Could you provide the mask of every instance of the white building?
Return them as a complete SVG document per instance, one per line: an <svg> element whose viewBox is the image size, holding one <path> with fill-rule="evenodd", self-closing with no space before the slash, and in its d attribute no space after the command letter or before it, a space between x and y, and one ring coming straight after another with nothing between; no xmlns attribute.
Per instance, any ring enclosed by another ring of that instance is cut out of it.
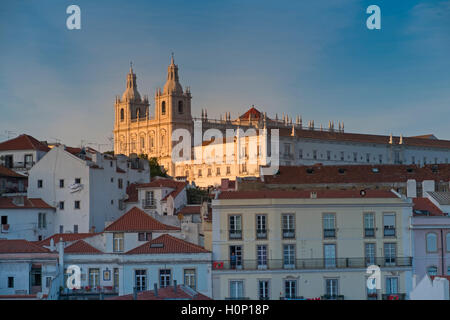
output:
<svg viewBox="0 0 450 320"><path fill-rule="evenodd" d="M27 174L29 169L36 163L50 150L46 144L37 140L31 136L24 134L17 137L0 143L0 164L19 173Z"/></svg>
<svg viewBox="0 0 450 320"><path fill-rule="evenodd" d="M58 252L51 252L47 249L25 240L0 240L0 299L5 298L19 298L21 299L34 297L39 298L48 293L52 285L52 281L58 274Z"/></svg>
<svg viewBox="0 0 450 320"><path fill-rule="evenodd" d="M150 177L148 162L137 159L132 159L119 155L115 157L97 152L90 149L81 149L80 153L73 154L67 151L64 146L56 146L50 151L30 170L28 192L29 198L41 198L50 205L56 207L53 233L74 232L91 232L93 228L97 231L103 231L106 221L113 221L125 213L126 187L132 183L144 183L149 181Z"/></svg>
<svg viewBox="0 0 450 320"><path fill-rule="evenodd" d="M53 234L54 226L55 208L50 206L41 199L35 199L22 196L16 196L14 197L0 197L0 216L1 222L0 235L0 239L24 239L30 241L37 241L48 237Z"/></svg>

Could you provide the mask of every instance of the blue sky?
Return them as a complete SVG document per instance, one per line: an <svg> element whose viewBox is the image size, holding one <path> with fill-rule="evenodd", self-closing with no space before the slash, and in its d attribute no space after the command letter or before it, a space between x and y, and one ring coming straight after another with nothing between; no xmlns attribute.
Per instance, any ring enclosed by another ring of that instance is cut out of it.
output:
<svg viewBox="0 0 450 320"><path fill-rule="evenodd" d="M450 140L450 58L450 1L382 1L330 0L310 1L218 0L198 1L127 1L43 0L37 1L5 0L0 11L0 112L0 140L6 139L6 131L30 134L42 140L54 141L58 139L69 145L79 145L82 141L106 144L112 134L114 97L124 91L129 62L133 61L140 93L149 95L152 108L155 89L163 86L171 51L180 69L180 79L183 86L190 85L193 96L193 115L200 115L202 108L207 108L209 117L218 117L221 112L230 111L235 118L252 104L272 116L284 112L295 118L299 113L305 122L315 120L315 125L327 125L329 120L344 121L346 132L413 135L433 133L440 138ZM66 8L72 4L80 5L82 30L69 31L66 27ZM367 30L365 9L373 3L381 8L381 30Z"/></svg>

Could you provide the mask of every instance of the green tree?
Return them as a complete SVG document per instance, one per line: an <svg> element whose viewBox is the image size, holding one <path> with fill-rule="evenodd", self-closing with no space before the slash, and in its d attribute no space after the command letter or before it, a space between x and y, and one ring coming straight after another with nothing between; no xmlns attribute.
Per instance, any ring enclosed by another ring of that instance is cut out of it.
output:
<svg viewBox="0 0 450 320"><path fill-rule="evenodd" d="M152 157L149 159L147 154L140 154L138 157L142 159L148 160L150 168L150 173L151 177L159 176L162 177L168 177L166 173L160 165L159 166L158 160L156 157Z"/></svg>

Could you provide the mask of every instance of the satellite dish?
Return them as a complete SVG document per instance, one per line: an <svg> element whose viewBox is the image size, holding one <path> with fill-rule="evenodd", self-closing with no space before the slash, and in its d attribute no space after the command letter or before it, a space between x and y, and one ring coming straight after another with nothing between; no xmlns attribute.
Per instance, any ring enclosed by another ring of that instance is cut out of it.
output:
<svg viewBox="0 0 450 320"><path fill-rule="evenodd" d="M360 194L362 198L363 197L366 195L366 190L362 189L364 190L360 190Z"/></svg>

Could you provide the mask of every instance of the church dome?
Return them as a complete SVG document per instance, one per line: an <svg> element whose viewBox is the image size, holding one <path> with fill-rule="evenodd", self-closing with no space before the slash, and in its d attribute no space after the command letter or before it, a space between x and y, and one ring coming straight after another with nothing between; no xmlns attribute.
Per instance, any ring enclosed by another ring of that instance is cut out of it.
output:
<svg viewBox="0 0 450 320"><path fill-rule="evenodd" d="M181 84L178 82L169 80L169 81L166 82L163 88L163 92L166 93L173 93L182 94L183 92L183 90Z"/></svg>
<svg viewBox="0 0 450 320"><path fill-rule="evenodd" d="M141 97L137 89L136 76L133 71L132 67L130 67L130 70L127 76L127 87L122 96L122 101L128 100L131 101L141 101Z"/></svg>
<svg viewBox="0 0 450 320"><path fill-rule="evenodd" d="M141 97L138 91L137 92L137 88L127 88L124 92L122 96L122 100L124 101L126 100L133 101L140 101L141 99Z"/></svg>
<svg viewBox="0 0 450 320"><path fill-rule="evenodd" d="M167 80L163 88L163 93L168 94L174 93L175 94L182 94L183 90L181 85L179 82L178 70L178 66L174 64L174 58L172 53L171 61L170 65L168 67L168 71Z"/></svg>

